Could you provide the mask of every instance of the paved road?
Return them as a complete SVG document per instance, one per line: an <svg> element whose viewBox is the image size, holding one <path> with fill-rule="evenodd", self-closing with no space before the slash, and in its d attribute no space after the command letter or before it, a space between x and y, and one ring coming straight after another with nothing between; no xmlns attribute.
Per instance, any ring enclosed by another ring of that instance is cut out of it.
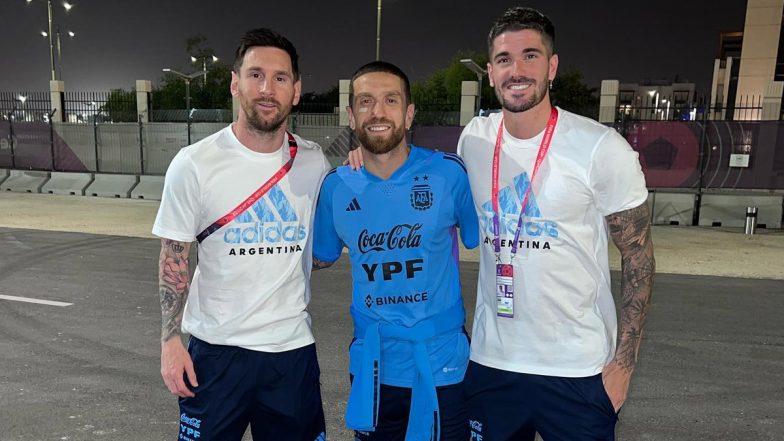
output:
<svg viewBox="0 0 784 441"><path fill-rule="evenodd" d="M75 440L174 440L177 429L177 405L158 377L160 317L156 284L158 240L148 239L0 228L0 296L14 296L73 303L65 307L0 300L0 441ZM622 411L618 440L784 440L784 329L781 316L784 309L784 281L674 275L662 274L657 277L653 306L629 403ZM350 440L341 422L348 387L346 350L352 332L348 311L350 274L344 257L334 268L314 273L312 311L322 372L323 391L330 440ZM469 313L473 310L477 263L462 262L462 273Z"/></svg>

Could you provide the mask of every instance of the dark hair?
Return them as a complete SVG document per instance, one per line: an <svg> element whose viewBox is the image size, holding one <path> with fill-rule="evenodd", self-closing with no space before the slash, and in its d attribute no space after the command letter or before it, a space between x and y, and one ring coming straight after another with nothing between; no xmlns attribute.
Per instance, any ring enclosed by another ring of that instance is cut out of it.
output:
<svg viewBox="0 0 784 441"><path fill-rule="evenodd" d="M280 34L267 28L260 28L248 31L241 37L239 46L236 51L233 67L234 72L239 74L245 54L253 47L271 47L278 48L284 51L289 55L291 62L294 79L295 81L299 79L298 57L297 52L293 44L286 38Z"/></svg>
<svg viewBox="0 0 784 441"><path fill-rule="evenodd" d="M539 11L531 8L517 6L509 9L494 22L490 30L487 40L489 56L492 58L493 43L497 37L504 33L530 29L540 33L544 44L550 55L554 54L555 34L554 26L550 19Z"/></svg>
<svg viewBox="0 0 784 441"><path fill-rule="evenodd" d="M404 96L406 100L406 104L410 104L412 101L411 99L410 84L408 77L401 69L394 64L382 61L375 61L366 64L356 70L351 79L349 89L349 105L353 108L354 88L354 81L358 78L366 74L380 72L394 75L401 79L404 85Z"/></svg>

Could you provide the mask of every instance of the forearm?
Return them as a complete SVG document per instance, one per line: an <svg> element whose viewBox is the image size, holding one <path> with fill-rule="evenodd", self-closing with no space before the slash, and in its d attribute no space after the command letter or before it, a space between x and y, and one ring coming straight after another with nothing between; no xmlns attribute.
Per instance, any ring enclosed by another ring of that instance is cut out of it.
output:
<svg viewBox="0 0 784 441"><path fill-rule="evenodd" d="M655 270L655 262L650 227L650 213L646 203L639 207L609 216L608 221L612 238L621 252L621 304L619 332L615 360L629 374L634 370L644 327L647 317L652 293Z"/></svg>
<svg viewBox="0 0 784 441"><path fill-rule="evenodd" d="M176 336L179 337L183 313L187 299L190 285L189 258L190 243L179 242L162 238L159 260L159 290L162 318L161 341L165 342Z"/></svg>

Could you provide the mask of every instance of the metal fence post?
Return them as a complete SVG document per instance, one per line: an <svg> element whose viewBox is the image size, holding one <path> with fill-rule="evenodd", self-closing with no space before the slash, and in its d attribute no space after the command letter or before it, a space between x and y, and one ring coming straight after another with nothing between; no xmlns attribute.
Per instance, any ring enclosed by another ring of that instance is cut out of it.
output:
<svg viewBox="0 0 784 441"><path fill-rule="evenodd" d="M140 157L140 174L144 175L145 171L145 165L144 167L145 159L144 153L143 130L143 124L142 119L143 115L140 113L138 122L139 126L139 135Z"/></svg>
<svg viewBox="0 0 784 441"><path fill-rule="evenodd" d="M98 136L98 132L97 119L94 115L93 122L94 141L95 155L95 171L96 173L100 172L99 163L99 155Z"/></svg>
<svg viewBox="0 0 784 441"><path fill-rule="evenodd" d="M50 143L51 165L51 170L56 172L55 144L54 141L54 136L53 117L57 110L58 109L53 109L49 114L48 120L50 132Z"/></svg>
<svg viewBox="0 0 784 441"><path fill-rule="evenodd" d="M699 145L698 177L698 188L695 197L692 222L692 226L698 226L699 222L701 205L702 193L704 181L705 155L705 145L707 141L707 133L708 115L710 107L708 105L703 113L703 121Z"/></svg>
<svg viewBox="0 0 784 441"><path fill-rule="evenodd" d="M14 169L16 168L15 163L15 145L14 147L15 141L14 136L13 111L9 116L9 130L10 144L11 164L11 168Z"/></svg>

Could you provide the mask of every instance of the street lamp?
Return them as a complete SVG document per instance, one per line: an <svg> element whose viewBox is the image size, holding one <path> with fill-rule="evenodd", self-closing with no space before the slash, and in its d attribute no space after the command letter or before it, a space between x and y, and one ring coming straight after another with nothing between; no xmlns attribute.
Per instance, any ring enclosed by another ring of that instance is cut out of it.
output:
<svg viewBox="0 0 784 441"><path fill-rule="evenodd" d="M200 57L202 61L202 70L204 78L203 77L204 84L206 87L207 75L207 61L208 57L206 56L202 56L204 57ZM220 60L219 59L216 55L211 55L211 63L215 63ZM195 64L196 64L199 59L199 58L192 56L191 57L191 62Z"/></svg>
<svg viewBox="0 0 784 441"><path fill-rule="evenodd" d="M483 80L483 76L487 74L487 71L478 65L473 59L468 58L466 59L461 59L460 62L477 75L478 87L478 95L475 114L478 116L481 109L482 88Z"/></svg>
<svg viewBox="0 0 784 441"><path fill-rule="evenodd" d="M380 61L380 52L381 30L381 20L382 4L382 0L378 0L377 5L377 22L376 45L376 61Z"/></svg>
<svg viewBox="0 0 784 441"><path fill-rule="evenodd" d="M191 119L190 88L191 81L201 76L206 75L206 71L197 71L190 74L185 74L169 68L163 68L162 71L164 72L171 73L181 78L185 82L186 90L186 104L188 132L187 136L188 140L188 145L192 144L191 143L191 135L190 131Z"/></svg>
<svg viewBox="0 0 784 441"><path fill-rule="evenodd" d="M48 24L48 31L41 31L41 35L49 39L50 56L51 78L53 81L58 79L55 68L55 59L54 55L55 49L55 37L53 29L55 29L54 23L54 18L52 6L52 0L47 0ZM66 12L69 12L75 5L66 1L62 3L62 5ZM59 28L57 28L58 62L60 57ZM75 34L69 31L68 33L72 38ZM32 0L26 0L27 5L28 4L32 3Z"/></svg>

